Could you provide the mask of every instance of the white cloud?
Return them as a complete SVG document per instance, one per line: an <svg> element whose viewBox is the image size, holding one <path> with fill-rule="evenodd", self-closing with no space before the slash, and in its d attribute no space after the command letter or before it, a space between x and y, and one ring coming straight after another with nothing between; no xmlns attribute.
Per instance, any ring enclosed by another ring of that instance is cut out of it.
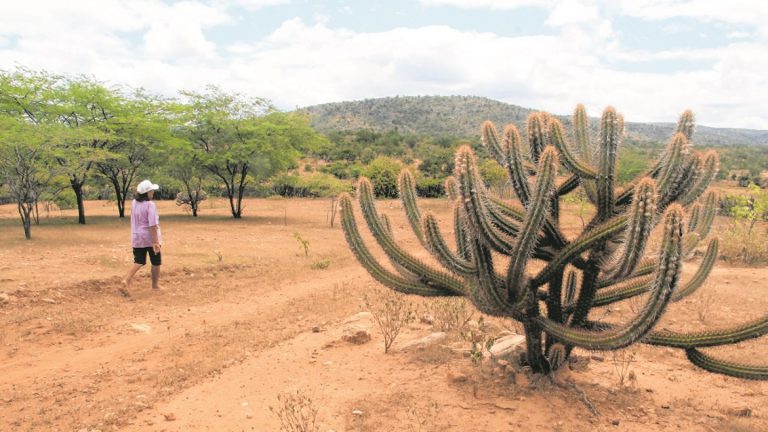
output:
<svg viewBox="0 0 768 432"><path fill-rule="evenodd" d="M290 0L228 0L225 2L234 5L242 6L246 8L251 10L255 10L270 6L272 6L290 3Z"/></svg>
<svg viewBox="0 0 768 432"><path fill-rule="evenodd" d="M264 39L218 44L205 35L208 28L230 25L234 20L222 3L190 1L167 4L159 0L139 0L135 2L71 0L66 6L55 2L45 9L13 2L0 18L0 65L11 68L14 63L61 73L86 73L114 83L122 83L172 95L179 89L199 89L209 82L256 96L267 97L284 109L326 102L398 95L453 94L479 95L557 113L570 113L576 103L583 102L595 116L607 105L615 105L629 121L674 121L683 109L693 107L701 124L715 126L768 128L764 107L768 89L768 46L746 36L725 47L693 50L627 51L619 47L608 11L600 2L570 0L551 7L547 23L557 32L551 35L504 37L488 32L462 31L446 26L398 28L380 32L360 32L330 27L326 20L308 23L300 19L287 20ZM692 61L703 69L670 74L627 72L611 66L625 61L638 63L666 60ZM482 3L496 7L549 2L487 0ZM635 13L640 16L654 6L647 1ZM428 3L470 3L457 0L424 0Z"/></svg>
<svg viewBox="0 0 768 432"><path fill-rule="evenodd" d="M451 6L469 9L472 8L510 9L514 9L527 6L549 6L556 2L553 0L420 0L420 3L426 6Z"/></svg>

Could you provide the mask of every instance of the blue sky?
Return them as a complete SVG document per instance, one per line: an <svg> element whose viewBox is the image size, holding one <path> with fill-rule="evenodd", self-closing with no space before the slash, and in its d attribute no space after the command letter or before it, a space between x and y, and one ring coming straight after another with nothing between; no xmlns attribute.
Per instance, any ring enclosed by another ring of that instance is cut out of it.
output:
<svg viewBox="0 0 768 432"><path fill-rule="evenodd" d="M283 109L328 102L399 95L477 95L560 114L569 113L577 103L584 103L595 116L607 105L615 105L628 121L674 121L682 109L693 108L701 125L768 129L768 6L760 0L565 0L415 0L411 1L205 0L166 1L154 0L71 0L67 2L32 0L7 4L0 18L0 68L9 69L17 65L69 74L87 74L107 82L145 88L171 96L181 89L199 89L210 83L254 96L266 97Z"/></svg>

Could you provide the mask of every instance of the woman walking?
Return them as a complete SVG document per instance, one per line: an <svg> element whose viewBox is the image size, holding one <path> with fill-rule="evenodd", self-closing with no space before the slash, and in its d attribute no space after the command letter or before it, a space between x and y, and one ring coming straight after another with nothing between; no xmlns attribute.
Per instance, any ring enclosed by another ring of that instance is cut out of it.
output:
<svg viewBox="0 0 768 432"><path fill-rule="evenodd" d="M144 180L138 184L131 210L131 231L134 263L122 281L122 285L119 289L120 294L126 297L130 296L129 290L133 277L140 268L145 265L148 254L151 264L152 289L160 289L159 282L161 259L161 251L162 239L157 210L153 201L154 191L160 187L148 180Z"/></svg>

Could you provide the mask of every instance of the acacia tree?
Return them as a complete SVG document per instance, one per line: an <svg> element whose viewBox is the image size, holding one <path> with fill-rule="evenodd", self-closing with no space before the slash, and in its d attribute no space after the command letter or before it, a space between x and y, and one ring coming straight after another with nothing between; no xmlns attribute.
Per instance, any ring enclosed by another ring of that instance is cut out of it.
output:
<svg viewBox="0 0 768 432"><path fill-rule="evenodd" d="M0 121L0 184L3 184L17 205L18 211L23 227L26 240L31 240L31 223L34 210L40 197L47 188L55 174L48 140L41 130L16 118L3 117Z"/></svg>
<svg viewBox="0 0 768 432"><path fill-rule="evenodd" d="M147 94L142 91L138 91L129 98L121 98L113 109L114 120L109 123L110 133L106 142L104 158L96 163L96 170L113 185L119 218L125 217L125 204L137 173L142 166L147 162L152 152L157 150L173 138L171 134L170 124L165 101Z"/></svg>
<svg viewBox="0 0 768 432"><path fill-rule="evenodd" d="M209 86L206 93L182 92L188 102L188 118L182 131L198 152L202 166L223 183L233 217L242 218L242 200L248 185L263 180L294 163L302 153L318 144L322 139L309 125L308 119L304 115L278 112L266 100L258 98L248 98L235 93L227 93L216 87Z"/></svg>
<svg viewBox="0 0 768 432"><path fill-rule="evenodd" d="M111 129L115 120L114 112L119 102L117 91L87 77L67 78L42 71L38 72L22 68L18 68L12 72L4 71L0 72L0 109L4 114L22 119L28 123L40 127L58 126L62 130L55 134L56 139L51 141L56 145L55 159L61 168L75 194L78 208L78 222L85 225L84 196L84 185L93 168L98 162L108 159L109 153L107 147L113 134Z"/></svg>

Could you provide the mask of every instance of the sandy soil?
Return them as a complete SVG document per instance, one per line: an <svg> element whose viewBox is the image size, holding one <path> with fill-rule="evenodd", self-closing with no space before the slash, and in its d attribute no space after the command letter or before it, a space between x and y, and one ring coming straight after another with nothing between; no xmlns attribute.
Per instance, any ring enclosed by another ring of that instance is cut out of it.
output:
<svg viewBox="0 0 768 432"><path fill-rule="evenodd" d="M368 317L355 315L364 310L362 296L373 291L374 283L348 251L340 228L328 226L329 200L249 200L243 220L230 219L224 201L206 201L200 218L194 219L168 201L159 204L165 241L162 290L151 291L146 269L141 271L128 300L117 295L118 281L130 265L129 224L116 218L113 204L87 202L88 226L77 226L74 211L43 213L41 226L33 226L33 241L25 241L13 206L0 206L0 396L0 431L280 431L278 394L305 394L316 409L319 431L614 431L768 431L768 383L745 381L706 373L689 364L681 351L637 345L618 354L579 352L572 371L551 378L507 373L494 359L473 363L465 353L470 344L453 332L441 343L423 350L401 351L403 344L436 331L432 325L416 320L397 338L390 353L384 354L381 334ZM661 325L670 329L693 330L756 318L768 312L768 268L731 268L720 262L704 289L670 308ZM766 362L768 347L763 340L714 351L725 358ZM386 201L379 206L395 219L395 236L416 250L397 202ZM358 346L341 340L342 333L351 326L368 327L374 339ZM449 209L442 200L424 202L446 223ZM490 320L489 335L516 329L512 322ZM637 306L627 302L605 312L621 318ZM423 313L432 303L416 298L407 299ZM308 257L294 236L309 241ZM581 226L574 216L567 224ZM694 260L685 272L696 269Z"/></svg>

